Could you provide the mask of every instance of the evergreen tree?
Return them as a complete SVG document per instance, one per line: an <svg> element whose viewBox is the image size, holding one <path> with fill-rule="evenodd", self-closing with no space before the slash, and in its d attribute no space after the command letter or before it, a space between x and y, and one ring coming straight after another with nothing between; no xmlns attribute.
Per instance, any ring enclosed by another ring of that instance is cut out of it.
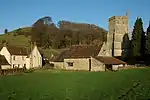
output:
<svg viewBox="0 0 150 100"><path fill-rule="evenodd" d="M150 54L150 23L149 21L149 26L148 26L146 34L147 34L147 43L146 44L147 54Z"/></svg>
<svg viewBox="0 0 150 100"><path fill-rule="evenodd" d="M141 57L144 57L146 49L146 37L143 27L143 23L141 18L139 18L139 24L140 22L139 26L140 24L139 29L139 30L141 33L141 47L140 51Z"/></svg>
<svg viewBox="0 0 150 100"><path fill-rule="evenodd" d="M4 32L6 35L8 33L8 29L5 29Z"/></svg>
<svg viewBox="0 0 150 100"><path fill-rule="evenodd" d="M123 37L122 46L122 51L123 49L122 56L124 57L128 57L129 55L129 48L130 42L129 37L127 32Z"/></svg>
<svg viewBox="0 0 150 100"><path fill-rule="evenodd" d="M131 41L132 45L132 55L136 57L140 57L142 55L143 51L142 48L143 50L143 45L140 44L142 44L144 39L143 38L144 34L143 36L143 27L142 23L143 25L142 20L141 18L137 18L137 20L136 20L132 34L132 43Z"/></svg>

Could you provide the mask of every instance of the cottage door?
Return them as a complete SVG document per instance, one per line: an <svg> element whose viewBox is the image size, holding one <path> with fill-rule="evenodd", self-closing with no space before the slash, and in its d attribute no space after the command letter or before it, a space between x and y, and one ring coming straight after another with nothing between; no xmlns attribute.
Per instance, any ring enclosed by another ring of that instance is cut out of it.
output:
<svg viewBox="0 0 150 100"><path fill-rule="evenodd" d="M89 71L91 71L91 59L89 59Z"/></svg>

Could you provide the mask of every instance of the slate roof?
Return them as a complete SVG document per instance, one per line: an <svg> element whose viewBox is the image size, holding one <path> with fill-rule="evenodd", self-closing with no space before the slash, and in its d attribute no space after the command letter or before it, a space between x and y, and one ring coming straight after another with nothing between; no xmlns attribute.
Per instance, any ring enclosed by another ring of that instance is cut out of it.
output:
<svg viewBox="0 0 150 100"><path fill-rule="evenodd" d="M69 51L70 50L66 50L62 52L61 52L59 56L55 58L52 58L51 61L60 62L62 62L67 55L67 54Z"/></svg>
<svg viewBox="0 0 150 100"><path fill-rule="evenodd" d="M105 64L110 65L115 64L113 65L123 64L127 64L127 63L118 59L114 57L110 57L104 56L106 57L102 56L96 56L98 57L93 57L98 60L99 60L99 61L104 63Z"/></svg>
<svg viewBox="0 0 150 100"><path fill-rule="evenodd" d="M3 55L0 55L0 65L9 65L9 64L6 59Z"/></svg>
<svg viewBox="0 0 150 100"><path fill-rule="evenodd" d="M97 56L102 46L103 45L98 46L94 45L75 45L73 46L68 50L62 52L54 61L58 62L56 61L60 62L58 61L63 61L64 59L65 58L69 58L67 59L74 58L88 58L92 56Z"/></svg>
<svg viewBox="0 0 150 100"><path fill-rule="evenodd" d="M28 55L28 49L26 48L13 46L7 46L7 48L11 55Z"/></svg>

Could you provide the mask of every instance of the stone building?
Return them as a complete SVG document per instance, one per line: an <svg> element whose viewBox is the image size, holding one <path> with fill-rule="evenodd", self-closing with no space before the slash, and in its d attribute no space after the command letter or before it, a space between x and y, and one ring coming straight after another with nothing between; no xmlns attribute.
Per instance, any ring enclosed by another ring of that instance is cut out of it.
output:
<svg viewBox="0 0 150 100"><path fill-rule="evenodd" d="M114 70L115 70L120 66L122 66L126 64L126 63L120 60L113 57L103 56L98 56L99 53L101 49L101 46L87 45L74 45L76 46L72 46L70 49L63 52L53 61L49 62L51 63L55 66L53 67L57 69L72 70L89 71L105 71L109 69Z"/></svg>
<svg viewBox="0 0 150 100"><path fill-rule="evenodd" d="M127 48L122 45L124 45L123 43L123 39L126 33L127 35L129 32L129 30L128 11L125 16L114 16L110 18L109 19L109 29L107 37L107 42L103 44L102 49L99 55L102 56L116 56L114 57L122 56L122 52L127 51Z"/></svg>
<svg viewBox="0 0 150 100"><path fill-rule="evenodd" d="M124 36L128 34L129 32L128 14L127 12L125 16L114 16L110 18L109 19L109 30L107 36L107 42L104 42L103 45L99 46L90 46L84 45L72 46L69 51L66 51L62 52L56 60L51 62L52 63L54 64L55 68L65 69L70 70L79 70L98 71L106 71L107 69L116 70L120 67L124 67L127 63L117 59L117 57L121 57L123 56L123 52L126 52L127 50L127 49L124 45Z"/></svg>

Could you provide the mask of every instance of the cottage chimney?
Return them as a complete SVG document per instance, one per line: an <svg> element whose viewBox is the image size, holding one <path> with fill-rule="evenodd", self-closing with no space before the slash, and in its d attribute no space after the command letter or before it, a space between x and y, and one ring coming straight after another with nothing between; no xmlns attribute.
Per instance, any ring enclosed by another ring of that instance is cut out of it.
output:
<svg viewBox="0 0 150 100"><path fill-rule="evenodd" d="M34 46L36 46L36 42L34 42Z"/></svg>
<svg viewBox="0 0 150 100"><path fill-rule="evenodd" d="M6 43L7 42L3 43L3 46L6 47L7 46Z"/></svg>

